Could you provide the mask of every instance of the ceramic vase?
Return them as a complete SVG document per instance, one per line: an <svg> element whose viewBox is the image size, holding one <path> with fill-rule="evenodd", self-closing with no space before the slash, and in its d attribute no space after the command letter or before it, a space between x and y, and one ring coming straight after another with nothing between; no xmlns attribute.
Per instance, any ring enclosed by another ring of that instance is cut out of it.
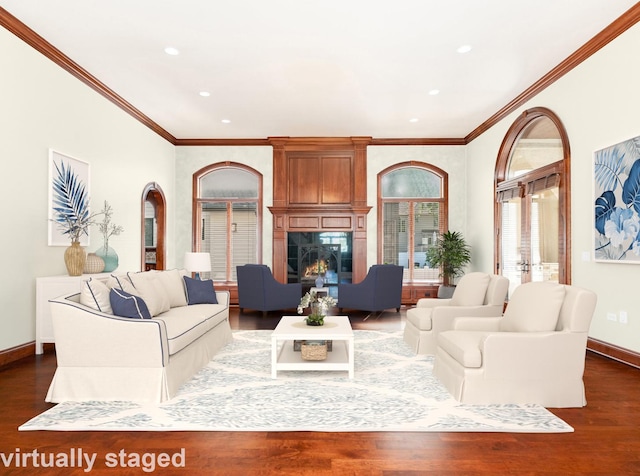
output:
<svg viewBox="0 0 640 476"><path fill-rule="evenodd" d="M78 241L73 241L69 247L65 250L64 257L65 263L69 276L78 276L82 275L86 259L86 253Z"/></svg>
<svg viewBox="0 0 640 476"><path fill-rule="evenodd" d="M118 256L116 252L112 247L107 245L107 247L103 246L94 252L98 256L103 260L105 265L103 271L104 272L110 272L114 270L118 267Z"/></svg>
<svg viewBox="0 0 640 476"><path fill-rule="evenodd" d="M322 288L324 285L324 278L320 275L319 274L315 281L315 286L319 288Z"/></svg>
<svg viewBox="0 0 640 476"><path fill-rule="evenodd" d="M88 253L85 264L84 269L84 273L89 274L101 273L105 269L105 264L103 259L94 253Z"/></svg>

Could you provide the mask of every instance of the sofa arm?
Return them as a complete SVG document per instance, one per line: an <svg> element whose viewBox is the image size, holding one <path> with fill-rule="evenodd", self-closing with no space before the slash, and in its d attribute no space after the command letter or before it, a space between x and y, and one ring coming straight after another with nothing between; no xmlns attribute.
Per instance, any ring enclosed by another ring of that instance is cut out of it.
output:
<svg viewBox="0 0 640 476"><path fill-rule="evenodd" d="M230 294L229 291L224 290L222 291L215 291L218 304L221 304L225 306L225 307L229 307L230 298Z"/></svg>
<svg viewBox="0 0 640 476"><path fill-rule="evenodd" d="M150 319L135 319L123 318L99 312L63 296L50 301L57 361L59 366L74 367L164 367L169 361L168 344L165 327L161 321Z"/></svg>
<svg viewBox="0 0 640 476"><path fill-rule="evenodd" d="M559 376L581 378L584 371L587 333L555 332L499 332L488 334L480 345L482 354L483 366L487 378L494 378L531 381L548 379Z"/></svg>

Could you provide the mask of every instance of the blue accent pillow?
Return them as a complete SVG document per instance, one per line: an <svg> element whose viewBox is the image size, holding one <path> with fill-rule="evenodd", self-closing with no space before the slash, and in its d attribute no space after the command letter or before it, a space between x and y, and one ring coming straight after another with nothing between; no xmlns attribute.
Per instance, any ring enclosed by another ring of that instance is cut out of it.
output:
<svg viewBox="0 0 640 476"><path fill-rule="evenodd" d="M183 277L185 284L188 305L201 304L218 304L217 298L212 280L205 280L203 281L185 276Z"/></svg>
<svg viewBox="0 0 640 476"><path fill-rule="evenodd" d="M112 309L114 315L122 317L144 319L151 319L151 315L145 302L141 297L131 294L116 288L111 288L109 296L110 302Z"/></svg>

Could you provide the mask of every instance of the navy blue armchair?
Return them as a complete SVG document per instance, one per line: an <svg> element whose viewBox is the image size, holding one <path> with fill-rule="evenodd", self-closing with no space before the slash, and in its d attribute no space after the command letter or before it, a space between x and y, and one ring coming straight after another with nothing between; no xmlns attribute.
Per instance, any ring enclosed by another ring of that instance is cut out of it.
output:
<svg viewBox="0 0 640 476"><path fill-rule="evenodd" d="M375 312L393 308L400 312L401 302L403 271L403 267L395 265L374 265L371 266L365 279L359 283L355 284L339 284L338 289L338 305L340 313L345 308Z"/></svg>
<svg viewBox="0 0 640 476"><path fill-rule="evenodd" d="M300 283L283 284L276 280L268 266L259 264L247 264L245 265L236 267L237 273L239 308L241 312L245 309L249 309L262 311L264 316L269 311L296 308L300 301L302 293L302 287Z"/></svg>

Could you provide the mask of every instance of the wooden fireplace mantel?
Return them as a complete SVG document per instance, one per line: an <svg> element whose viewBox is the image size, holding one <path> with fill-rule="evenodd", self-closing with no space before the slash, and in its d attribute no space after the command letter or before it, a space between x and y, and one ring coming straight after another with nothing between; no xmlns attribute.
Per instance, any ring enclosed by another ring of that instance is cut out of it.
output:
<svg viewBox="0 0 640 476"><path fill-rule="evenodd" d="M273 149L273 206L268 207L273 216L273 276L281 282L287 282L287 232L351 231L353 240L353 282L360 282L366 275L366 256L367 252L366 219L371 207L366 205L366 147L372 138L361 137L341 138L295 138L279 137L270 139Z"/></svg>

